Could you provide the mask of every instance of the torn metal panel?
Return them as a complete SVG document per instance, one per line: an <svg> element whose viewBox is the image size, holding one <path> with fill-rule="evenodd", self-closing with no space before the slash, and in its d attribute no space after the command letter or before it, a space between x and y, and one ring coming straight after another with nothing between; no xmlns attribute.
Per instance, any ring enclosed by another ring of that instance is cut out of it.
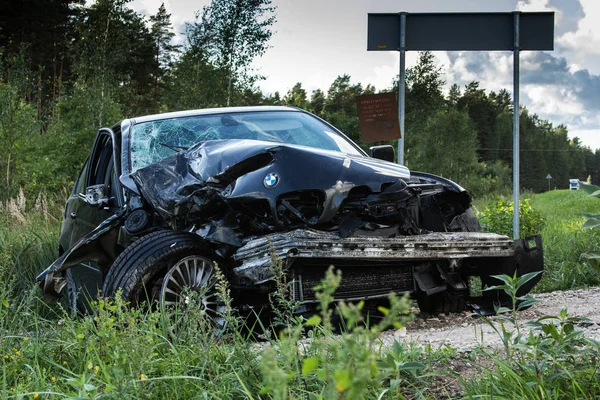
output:
<svg viewBox="0 0 600 400"><path fill-rule="evenodd" d="M91 251L90 247L96 244L99 239L110 231L120 226L124 218L125 210L121 210L104 221L97 227L82 238L64 253L36 278L37 281L44 279L45 275L52 272L59 272L84 260L91 260L90 256L96 252Z"/></svg>
<svg viewBox="0 0 600 400"><path fill-rule="evenodd" d="M469 232L455 233L432 233L420 235L395 237L391 238L362 236L342 238L338 234L312 230L301 229L290 232L272 234L247 241L244 246L237 250L233 258L242 265L233 269L237 276L249 279L256 284L272 278L272 259L273 255L282 260L307 258L335 260L347 259L360 260L395 260L399 261L418 260L434 260L514 256L513 241L506 236L492 233Z"/></svg>
<svg viewBox="0 0 600 400"><path fill-rule="evenodd" d="M99 240L110 232L119 228L125 218L126 210L122 209L104 221L97 227L79 240L70 248L62 254L47 268L37 276L36 281L44 281L44 295L47 300L52 300L56 299L66 283L63 277L55 275L83 261L90 261L107 262L108 258L99 245Z"/></svg>

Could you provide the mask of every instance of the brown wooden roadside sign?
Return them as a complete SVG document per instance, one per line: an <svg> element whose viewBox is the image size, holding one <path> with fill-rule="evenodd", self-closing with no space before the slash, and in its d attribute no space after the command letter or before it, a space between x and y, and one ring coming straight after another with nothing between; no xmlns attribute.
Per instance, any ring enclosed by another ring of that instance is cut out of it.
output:
<svg viewBox="0 0 600 400"><path fill-rule="evenodd" d="M398 105L395 93L382 93L377 94L357 96L356 100L362 143L371 143L397 139L401 137L398 116Z"/></svg>

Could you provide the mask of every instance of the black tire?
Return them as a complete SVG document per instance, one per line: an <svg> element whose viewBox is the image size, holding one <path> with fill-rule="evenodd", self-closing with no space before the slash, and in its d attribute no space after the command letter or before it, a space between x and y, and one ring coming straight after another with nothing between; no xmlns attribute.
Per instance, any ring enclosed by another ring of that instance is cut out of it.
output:
<svg viewBox="0 0 600 400"><path fill-rule="evenodd" d="M160 231L149 234L138 239L125 249L116 259L104 280L102 294L107 297L114 297L118 290L122 290L122 297L135 306L147 300L157 300L156 285L171 267L178 261L193 255L203 255L212 260L217 261L209 247L197 236L188 232Z"/></svg>
<svg viewBox="0 0 600 400"><path fill-rule="evenodd" d="M67 282L67 283L61 292L61 296L59 302L60 305L70 318L75 318L80 312L78 305L77 292L77 288L72 276L70 269L68 269L64 272L64 276Z"/></svg>
<svg viewBox="0 0 600 400"><path fill-rule="evenodd" d="M468 309L468 300L469 296L468 277L465 277L468 288L461 290L456 290L449 288L445 291L428 296L427 294L421 291L417 292L416 297L419 308L422 312L435 315L439 314L458 313L462 312ZM481 229L476 216L471 207L455 220L459 231L464 232L479 232Z"/></svg>
<svg viewBox="0 0 600 400"><path fill-rule="evenodd" d="M458 216L455 220L455 224L457 225L458 231L463 232L481 232L481 227L475 213L472 208L468 208L464 213Z"/></svg>
<svg viewBox="0 0 600 400"><path fill-rule="evenodd" d="M423 292L419 292L417 295L417 301L420 311L426 313L435 315L443 313L445 314L462 312L467 309L468 289L459 291L450 289L429 296Z"/></svg>

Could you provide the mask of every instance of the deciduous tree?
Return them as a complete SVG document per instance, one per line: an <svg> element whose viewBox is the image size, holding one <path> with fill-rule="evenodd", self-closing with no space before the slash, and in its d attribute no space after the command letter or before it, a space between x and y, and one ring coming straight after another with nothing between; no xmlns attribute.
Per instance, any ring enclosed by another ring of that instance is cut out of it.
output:
<svg viewBox="0 0 600 400"><path fill-rule="evenodd" d="M188 25L188 35L192 47L201 48L215 65L226 72L227 98L226 106L232 104L232 96L236 85L241 88L251 86L258 77L252 71L250 65L255 58L263 55L269 46L268 42L273 33L271 29L276 20L275 13L276 7L272 6L271 0L213 0L198 15L194 23Z"/></svg>

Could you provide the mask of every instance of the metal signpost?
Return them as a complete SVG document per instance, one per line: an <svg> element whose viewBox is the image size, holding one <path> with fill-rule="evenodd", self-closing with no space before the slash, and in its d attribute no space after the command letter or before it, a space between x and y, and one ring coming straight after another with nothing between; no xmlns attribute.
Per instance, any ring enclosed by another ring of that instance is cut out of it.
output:
<svg viewBox="0 0 600 400"><path fill-rule="evenodd" d="M398 96L399 124L402 137L398 140L398 163L404 164L404 141L406 137L405 124L405 52L413 50L422 51L430 50L461 51L513 51L513 116L513 189L514 213L513 230L515 239L519 237L519 73L519 54L521 50L553 50L554 42L554 12L468 13L402 13L368 14L368 24L367 51L400 51L399 91Z"/></svg>
<svg viewBox="0 0 600 400"><path fill-rule="evenodd" d="M552 177L549 172L546 177L546 178L548 181L548 191L552 190L551 189L550 181L551 181Z"/></svg>

